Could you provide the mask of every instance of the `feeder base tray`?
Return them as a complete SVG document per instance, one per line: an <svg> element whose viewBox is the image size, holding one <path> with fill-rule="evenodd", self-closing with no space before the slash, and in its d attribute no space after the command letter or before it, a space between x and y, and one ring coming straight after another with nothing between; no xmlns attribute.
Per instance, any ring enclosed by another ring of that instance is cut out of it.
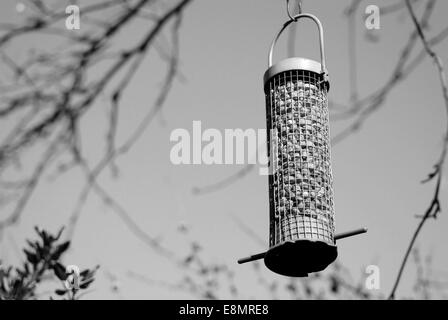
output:
<svg viewBox="0 0 448 320"><path fill-rule="evenodd" d="M300 240L288 241L269 249L264 259L265 264L267 268L276 273L281 275L293 277L305 277L310 273L322 271L337 258L337 249L336 245L330 245L322 241Z"/></svg>

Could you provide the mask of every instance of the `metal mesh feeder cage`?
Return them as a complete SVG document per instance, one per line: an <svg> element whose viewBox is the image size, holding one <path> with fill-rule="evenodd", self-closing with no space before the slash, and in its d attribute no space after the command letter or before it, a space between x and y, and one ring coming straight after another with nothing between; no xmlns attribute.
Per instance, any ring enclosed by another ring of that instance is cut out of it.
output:
<svg viewBox="0 0 448 320"><path fill-rule="evenodd" d="M264 258L266 266L273 272L287 276L305 276L309 273L322 271L337 258L337 252L334 219L334 201L333 182L330 151L330 136L328 102L327 95L330 87L326 65L322 23L312 14L299 14L284 24L272 43L269 53L268 68L264 76L264 89L266 100L266 111L268 138L268 153L271 172L269 178L270 227L269 248L267 252L239 260L242 263ZM298 57L285 59L273 65L273 52L278 39L282 33L290 24L304 18L308 18L315 22L319 30L321 62ZM341 238L364 232L365 228L338 236Z"/></svg>
<svg viewBox="0 0 448 320"><path fill-rule="evenodd" d="M269 177L270 219L270 248L265 258L265 263L268 268L277 273L290 276L297 276L323 270L337 258L337 251L334 238L334 205L332 173L330 157L330 145L328 99L329 82L325 62L323 31L320 21L314 15L302 14L295 19L310 18L316 23L319 29L321 63L311 60L297 57L283 60L272 66L273 50L280 35L293 20L285 24L272 43L269 55L269 67L264 76L264 89L266 97L267 128L269 133L268 142L269 155L273 172Z"/></svg>

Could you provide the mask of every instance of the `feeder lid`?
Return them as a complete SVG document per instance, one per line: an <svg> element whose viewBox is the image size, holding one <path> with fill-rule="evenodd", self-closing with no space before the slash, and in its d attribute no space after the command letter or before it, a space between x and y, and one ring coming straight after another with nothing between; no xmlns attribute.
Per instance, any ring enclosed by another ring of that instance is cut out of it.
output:
<svg viewBox="0 0 448 320"><path fill-rule="evenodd" d="M304 58L294 57L295 58L290 58L282 60L272 66L265 72L264 77L264 86L268 83L271 78L280 73L288 71L299 70L310 71L320 75L324 76L324 80L327 84L327 88L329 89L328 75L327 70L322 70L322 66L319 62L312 60Z"/></svg>

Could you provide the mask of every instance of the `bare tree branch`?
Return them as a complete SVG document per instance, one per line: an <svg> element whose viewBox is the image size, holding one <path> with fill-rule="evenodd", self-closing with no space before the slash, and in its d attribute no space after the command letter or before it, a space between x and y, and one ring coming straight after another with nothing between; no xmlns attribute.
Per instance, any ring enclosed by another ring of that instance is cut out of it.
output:
<svg viewBox="0 0 448 320"><path fill-rule="evenodd" d="M424 182L425 183L436 179L436 185L434 194L431 202L420 222L412 237L399 270L398 274L391 292L389 298L394 299L403 272L412 249L419 234L428 219L432 218L436 219L439 212L441 212L440 199L439 201L440 190L443 173L443 168L446 158L448 143L448 121L447 125L442 152L439 161L435 164L435 169ZM434 52L424 33L421 25L417 19L410 1L406 0L406 5L420 39L423 43L426 53L430 56L437 68L441 84L446 111L448 116L448 89L446 75L441 58Z"/></svg>
<svg viewBox="0 0 448 320"><path fill-rule="evenodd" d="M61 143L61 139L59 136L56 140L51 143L44 154L41 159L37 164L31 176L26 184L22 193L13 211L7 218L0 221L0 234L5 227L12 225L18 222L21 215L23 211L38 183L43 173L50 163L50 161L55 154L57 150Z"/></svg>
<svg viewBox="0 0 448 320"><path fill-rule="evenodd" d="M78 204L73 212L70 220L69 233L72 234L77 220L81 212L82 207L87 198L92 186L92 181L96 181L97 178L111 161L128 152L135 143L142 135L157 113L162 107L165 102L176 75L178 62L178 33L181 21L180 13L177 13L178 17L175 24L174 33L174 46L173 55L169 65L165 81L163 86L157 98L153 108L146 115L136 129L124 143L118 148L114 149L110 152L106 153L105 157L99 162L91 172L87 183L78 200Z"/></svg>
<svg viewBox="0 0 448 320"><path fill-rule="evenodd" d="M331 101L329 103L330 110L334 110L336 106L344 111L337 113L331 113L331 120L340 120L353 119L347 127L333 137L331 142L333 146L341 142L353 134L360 130L366 120L376 111L385 104L386 98L391 94L398 84L405 80L427 56L424 50L413 59L411 55L418 39L418 35L415 30L411 34L407 42L401 52L397 63L390 76L388 81L370 94L363 98L351 101L350 105L346 107ZM256 166L249 164L234 174L207 186L193 188L193 194L202 194L219 191L229 186L243 178L251 172ZM426 28L435 4L435 0L430 0L427 4L421 22L422 28ZM448 38L448 28L443 30L429 41L433 46ZM358 0L353 0L352 4L344 11L349 15L353 14L359 4ZM351 96L357 96L357 90L356 86L351 86ZM352 70L353 74L357 72Z"/></svg>

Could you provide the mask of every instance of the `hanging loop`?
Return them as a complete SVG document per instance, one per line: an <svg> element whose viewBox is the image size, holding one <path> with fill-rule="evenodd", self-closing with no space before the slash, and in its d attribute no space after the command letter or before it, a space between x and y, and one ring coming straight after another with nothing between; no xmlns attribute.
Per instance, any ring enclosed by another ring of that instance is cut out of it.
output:
<svg viewBox="0 0 448 320"><path fill-rule="evenodd" d="M290 0L287 0L287 14L291 21L297 21L293 16L291 13L290 8ZM302 1L300 0L298 2L299 14L302 14Z"/></svg>
<svg viewBox="0 0 448 320"><path fill-rule="evenodd" d="M320 51L321 65L322 73L326 75L327 74L325 54L324 40L323 31L323 27L319 19L315 16L311 14L303 13L305 14L299 14L292 17L292 20L285 22L283 26L277 35L274 39L271 45L268 58L268 68L272 67L273 56L273 52L276 44L280 36L283 32L291 23L296 22L300 19L305 18L311 19L315 22L318 27L319 31L320 47Z"/></svg>

